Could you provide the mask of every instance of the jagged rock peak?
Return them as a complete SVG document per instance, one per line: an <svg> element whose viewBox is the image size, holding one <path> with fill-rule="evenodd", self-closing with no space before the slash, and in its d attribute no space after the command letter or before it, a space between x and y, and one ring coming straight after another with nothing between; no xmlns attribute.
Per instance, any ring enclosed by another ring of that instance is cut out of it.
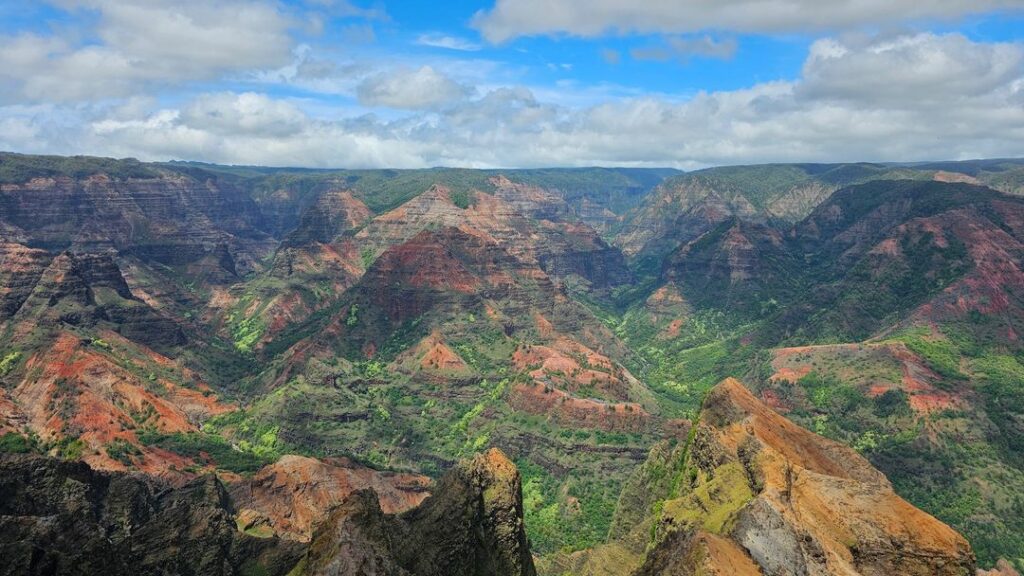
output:
<svg viewBox="0 0 1024 576"><path fill-rule="evenodd" d="M300 574L450 576L532 576L536 573L524 528L520 476L514 464L498 449L491 450L459 464L443 477L433 495L416 508L397 516L383 515L375 494L370 491L357 492L331 515L316 531L308 554L296 572Z"/></svg>
<svg viewBox="0 0 1024 576"><path fill-rule="evenodd" d="M805 430L771 410L735 379L725 380L708 393L688 451L683 486L665 502L656 526L658 542L638 574L763 574L767 576L863 575L973 576L976 562L968 542L946 525L898 497L885 477L852 449Z"/></svg>

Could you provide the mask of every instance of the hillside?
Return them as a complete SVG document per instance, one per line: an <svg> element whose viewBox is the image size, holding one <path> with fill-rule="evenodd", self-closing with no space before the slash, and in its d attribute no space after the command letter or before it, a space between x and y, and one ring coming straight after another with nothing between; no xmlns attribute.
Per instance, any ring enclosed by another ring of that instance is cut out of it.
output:
<svg viewBox="0 0 1024 576"><path fill-rule="evenodd" d="M739 497L779 510L781 498L760 484L725 484L752 444L828 480L810 487L821 502L848 501L865 490L880 494L855 527L818 517L813 555L787 549L785 559L870 574L877 563L902 561L890 546L921 547L926 565L943 549L949 569L966 567L963 542L941 527L920 536L934 541L898 539L899 523L878 510L931 515L965 536L983 568L1024 559L1024 442L1024 348L1024 203L1013 183L1022 163L1012 160L901 164L772 165L713 168L694 172L630 169L468 170L302 170L0 154L0 445L2 451L43 454L112 472L139 471L179 487L213 472L227 484L240 530L309 542L337 506L339 527L361 518L394 537L412 528L378 515L407 514L458 461L497 447L521 473L523 522L542 575L604 562L650 573L690 570L703 557L718 571L772 570L756 536L723 531L722 517L693 519L713 499ZM712 418L716 398L750 416L742 435ZM362 534L381 561L410 566L407 549ZM774 433L832 455L807 462L774 441ZM828 533L884 534L861 547ZM819 511L813 506L781 521L798 524ZM642 481L653 493L636 494L637 474L663 474ZM779 467L766 460L758 468L775 483ZM734 382L711 390L726 377L743 378L754 397ZM829 441L801 432L764 405ZM376 490L378 499L355 498L364 487Z"/></svg>

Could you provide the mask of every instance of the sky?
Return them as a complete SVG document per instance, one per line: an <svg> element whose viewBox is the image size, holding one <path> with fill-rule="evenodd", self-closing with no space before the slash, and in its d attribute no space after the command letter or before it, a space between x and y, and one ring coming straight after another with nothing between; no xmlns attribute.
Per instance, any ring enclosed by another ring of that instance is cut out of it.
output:
<svg viewBox="0 0 1024 576"><path fill-rule="evenodd" d="M191 160L231 164L349 168L616 166L664 166L689 169L718 165L782 162L911 161L1024 156L1024 0L450 0L438 2L379 0L0 0L0 150L28 153L101 155L154 161Z"/></svg>

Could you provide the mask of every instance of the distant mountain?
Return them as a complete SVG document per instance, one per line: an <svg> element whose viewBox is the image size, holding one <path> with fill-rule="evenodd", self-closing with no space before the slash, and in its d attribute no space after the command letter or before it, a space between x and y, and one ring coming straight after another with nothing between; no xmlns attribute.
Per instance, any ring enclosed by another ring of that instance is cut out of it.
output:
<svg viewBox="0 0 1024 576"><path fill-rule="evenodd" d="M883 164L801 164L725 167L696 171L591 168L523 170L313 170L0 154L0 450L87 463L97 471L142 473L178 487L214 473L225 483L233 505L220 507L228 560L238 534L306 542L304 571L335 570L338 557L421 574L500 542L512 572L529 572L519 513L540 573L700 573L785 572L779 563L805 566L807 573L966 573L972 566L968 547L929 513L965 536L982 566L1018 566L1024 556L1024 345L1024 205L1019 160ZM452 469L465 471L455 499L438 496L432 481ZM484 458L502 473L472 472L457 463L493 448L510 458ZM502 485L500 513L484 488L492 479ZM488 509L505 519L494 533L476 529L493 518ZM859 510L847 520L824 513L836 506ZM927 528L919 533L901 527L904 516ZM798 471L790 487L784 470Z"/></svg>
<svg viewBox="0 0 1024 576"><path fill-rule="evenodd" d="M928 180L989 185L1005 193L1016 194L1021 193L1021 177L1024 172L1024 160L1001 160L908 164L783 164L710 168L667 178L645 197L642 203L627 214L618 230L614 243L631 256L656 260L680 245L688 242L726 220L735 217L754 222L787 226L803 218L838 189L871 181Z"/></svg>

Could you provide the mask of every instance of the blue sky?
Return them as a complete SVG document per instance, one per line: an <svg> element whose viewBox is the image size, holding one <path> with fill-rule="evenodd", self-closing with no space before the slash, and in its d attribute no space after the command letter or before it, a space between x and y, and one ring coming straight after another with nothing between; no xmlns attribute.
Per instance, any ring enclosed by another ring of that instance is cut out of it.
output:
<svg viewBox="0 0 1024 576"><path fill-rule="evenodd" d="M253 164L355 167L619 165L693 168L711 165L782 161L914 160L1024 155L1024 0L835 0L647 0L460 0L441 3L387 1L275 0L55 0L48 2L0 1L0 149L38 153L74 153Z"/></svg>

